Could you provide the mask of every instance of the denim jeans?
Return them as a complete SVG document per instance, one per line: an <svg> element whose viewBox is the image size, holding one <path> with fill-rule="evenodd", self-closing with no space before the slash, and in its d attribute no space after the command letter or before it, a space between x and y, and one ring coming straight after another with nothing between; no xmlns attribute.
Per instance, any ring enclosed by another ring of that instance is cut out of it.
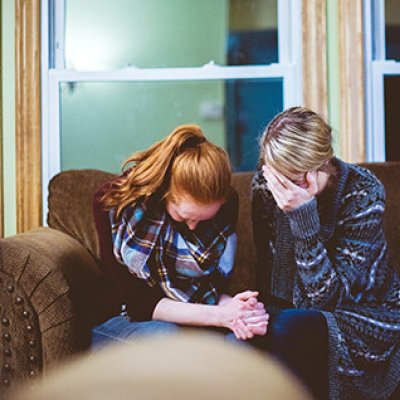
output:
<svg viewBox="0 0 400 400"><path fill-rule="evenodd" d="M328 330L325 316L320 312L316 310L302 309L285 309L270 316L268 331L264 337L257 337L252 340L252 344L273 356L300 378L300 379L310 390L317 400L328 398Z"/></svg>
<svg viewBox="0 0 400 400"><path fill-rule="evenodd" d="M148 337L152 335L158 335L160 336L172 334L185 330L190 330L194 329L201 332L217 334L222 334L230 342L241 344L246 343L236 339L232 332L228 331L227 329L195 327L184 327L174 323L154 320L141 322L133 321L121 315L119 315L108 320L92 329L92 349L96 350L109 343L116 342L126 343L138 339Z"/></svg>

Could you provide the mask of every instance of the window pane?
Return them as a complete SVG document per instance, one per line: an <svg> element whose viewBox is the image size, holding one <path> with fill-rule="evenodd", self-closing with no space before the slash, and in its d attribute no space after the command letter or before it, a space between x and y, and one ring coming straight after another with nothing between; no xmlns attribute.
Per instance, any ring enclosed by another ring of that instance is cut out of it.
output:
<svg viewBox="0 0 400 400"><path fill-rule="evenodd" d="M145 68L180 67L190 67L201 66L211 61L221 65L258 64L265 64L278 61L277 40L277 0L95 0L65 0L65 56L67 68L79 70L108 70L133 66Z"/></svg>
<svg viewBox="0 0 400 400"><path fill-rule="evenodd" d="M400 161L400 135L399 133L400 119L398 102L398 98L400 91L400 75L396 76L386 76L384 79L385 101L385 129L386 161Z"/></svg>
<svg viewBox="0 0 400 400"><path fill-rule="evenodd" d="M234 65L267 64L278 62L278 45L277 0L231 0L229 10L229 32L227 37L228 45L228 65Z"/></svg>
<svg viewBox="0 0 400 400"><path fill-rule="evenodd" d="M400 60L400 4L399 0L385 0L385 20L386 24L385 28L386 44L386 59Z"/></svg>
<svg viewBox="0 0 400 400"><path fill-rule="evenodd" d="M61 170L87 168L96 168L118 173L122 161L135 151L141 150L164 137L178 125L186 123L195 123L201 126L209 139L229 150L235 170L254 170L258 156L258 139L265 126L272 116L283 109L283 79L246 79L246 80L179 82L150 82L64 83L60 84L61 108Z"/></svg>

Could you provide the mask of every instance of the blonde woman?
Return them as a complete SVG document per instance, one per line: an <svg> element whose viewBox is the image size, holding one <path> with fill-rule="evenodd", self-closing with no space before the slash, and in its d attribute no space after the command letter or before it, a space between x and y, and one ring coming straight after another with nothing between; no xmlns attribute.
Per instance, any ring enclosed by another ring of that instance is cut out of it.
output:
<svg viewBox="0 0 400 400"><path fill-rule="evenodd" d="M246 340L266 332L268 316L262 304L257 299L258 292L247 291L232 297L226 295L227 284L232 272L236 245L235 225L238 212L238 198L231 186L231 173L229 160L225 151L207 140L199 127L195 125L185 125L177 128L167 137L144 151L133 154L124 164L127 168L123 174L103 187L96 195L94 201L94 212L100 243L102 257L122 302L126 305L127 316L118 315L93 329L93 347L108 341L127 341L142 335L175 331L180 326L190 326L222 328L232 331L237 339Z"/></svg>
<svg viewBox="0 0 400 400"><path fill-rule="evenodd" d="M262 301L271 315L268 331L261 345L292 369L309 386L316 398L343 399L347 398L382 399L388 398L400 380L400 279L388 262L388 254L383 227L385 196L384 187L371 172L358 166L344 162L333 156L331 129L321 116L306 108L295 107L286 110L276 116L267 127L260 142L261 149L259 167L253 181L253 222L258 261L257 279Z"/></svg>

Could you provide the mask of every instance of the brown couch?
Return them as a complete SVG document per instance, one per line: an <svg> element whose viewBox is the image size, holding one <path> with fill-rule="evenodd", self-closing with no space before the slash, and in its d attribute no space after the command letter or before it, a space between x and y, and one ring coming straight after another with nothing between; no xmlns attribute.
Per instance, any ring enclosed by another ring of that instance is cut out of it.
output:
<svg viewBox="0 0 400 400"><path fill-rule="evenodd" d="M118 311L118 301L110 301L108 283L98 258L99 248L91 210L91 198L96 189L113 175L108 173L94 170L65 171L54 177L49 186L49 201L48 228L44 227L0 240L0 376L0 393L20 380L30 380L33 384L36 378L49 370L54 364L88 348L90 337L90 328ZM231 292L254 287L254 270L255 253L252 238L250 207L250 193L251 173L235 173L232 181L240 196L240 212L238 225L239 245ZM387 193L387 205L385 224L387 236L396 264L400 266L400 163L377 163L367 165L384 183Z"/></svg>

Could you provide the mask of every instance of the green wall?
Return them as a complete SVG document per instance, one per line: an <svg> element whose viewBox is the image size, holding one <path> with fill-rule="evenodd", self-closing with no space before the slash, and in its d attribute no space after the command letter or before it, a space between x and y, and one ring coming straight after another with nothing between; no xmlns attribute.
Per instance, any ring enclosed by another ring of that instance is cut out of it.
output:
<svg viewBox="0 0 400 400"><path fill-rule="evenodd" d="M16 199L15 148L15 50L14 28L15 26L15 0L2 0L1 4L2 10L2 22L1 20L2 38L1 48L2 54L2 110L3 150L1 160L3 167L4 197L4 229L5 237L16 233Z"/></svg>
<svg viewBox="0 0 400 400"><path fill-rule="evenodd" d="M335 154L340 157L340 136L339 132L340 126L340 111L341 107L340 94L340 74L339 43L338 20L338 0L327 0L327 62L328 84L328 105L329 123L333 129L333 133Z"/></svg>
<svg viewBox="0 0 400 400"><path fill-rule="evenodd" d="M62 84L62 94L61 115L62 120L61 135L61 153L62 169L93 168L116 172L120 171L121 164L131 153L148 147L168 134L178 125L188 123L196 123L200 125L209 139L221 146L225 146L223 111L222 117L215 120L208 120L199 116L199 111L206 103L210 102L223 109L224 99L224 84L219 82L192 82L178 83L174 82L146 83L109 83L86 83L76 85L71 94L70 84Z"/></svg>
<svg viewBox="0 0 400 400"><path fill-rule="evenodd" d="M221 146L226 147L224 109L225 101L224 82L218 81L197 83L193 82L162 81L129 83L125 82L61 84L61 157L62 169L95 168L118 172L122 161L135 151L141 150L164 137L178 125L186 123L198 123L210 139ZM67 0L66 39L67 65L73 66L80 62L79 68L115 69L130 65L141 67L166 67L201 66L213 59L218 64L226 64L225 40L228 30L228 11L227 0L201 0L154 0L150 2L139 0L118 0L112 3L112 7L106 7L107 1L100 8L98 0ZM217 116L210 116L213 110L217 110ZM93 8L98 9L94 17Z"/></svg>

